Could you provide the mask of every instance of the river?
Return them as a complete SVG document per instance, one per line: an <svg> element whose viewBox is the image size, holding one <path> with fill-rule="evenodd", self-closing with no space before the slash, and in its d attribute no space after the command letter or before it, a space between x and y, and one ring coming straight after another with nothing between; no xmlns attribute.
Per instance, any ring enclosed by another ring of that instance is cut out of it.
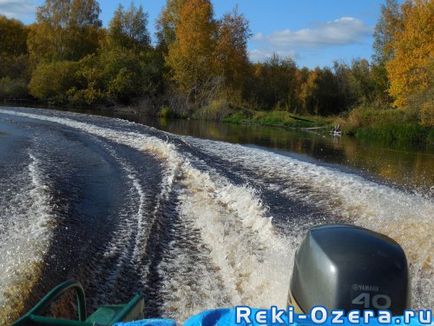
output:
<svg viewBox="0 0 434 326"><path fill-rule="evenodd" d="M47 110L2 107L0 114L0 324L35 302L40 295L59 282L69 278L80 279L86 290L91 310L102 303L122 303L138 290L145 294L146 316L172 317L181 321L192 314L208 308L245 304L255 306L286 305L293 254L306 231L314 225L337 222L355 224L386 234L400 243L407 254L411 276L411 303L414 308L432 308L434 304L434 256L432 234L434 230L434 149L385 148L379 145L359 143L346 137L334 138L312 132L289 131L284 129L185 121L144 121L147 125L114 118Z"/></svg>

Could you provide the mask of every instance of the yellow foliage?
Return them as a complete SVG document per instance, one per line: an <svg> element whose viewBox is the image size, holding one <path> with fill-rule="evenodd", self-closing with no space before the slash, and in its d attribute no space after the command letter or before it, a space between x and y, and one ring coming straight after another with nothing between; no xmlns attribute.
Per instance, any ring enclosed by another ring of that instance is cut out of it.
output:
<svg viewBox="0 0 434 326"><path fill-rule="evenodd" d="M78 63L71 61L59 61L50 63L38 65L33 72L29 87L30 94L39 99L43 100L61 96L64 96L68 90L72 88L75 84L76 71L78 70Z"/></svg>
<svg viewBox="0 0 434 326"><path fill-rule="evenodd" d="M212 36L215 31L215 24L213 21L213 15L212 6L209 0L189 0L184 3L179 13L179 20L176 29L176 41L169 46L169 51L166 60L167 64L172 68L173 78L177 83L181 90L188 92L201 87L209 79L212 74L212 58L214 50L214 41Z"/></svg>
<svg viewBox="0 0 434 326"><path fill-rule="evenodd" d="M430 81L429 74L427 67L434 54L434 0L415 0L410 2L406 2L402 7L403 19L403 26L402 30L398 31L393 40L391 45L394 49L394 56L386 65L390 82L390 87L389 92L395 99L395 105L401 107L406 105L410 96L417 93L425 91L429 86Z"/></svg>
<svg viewBox="0 0 434 326"><path fill-rule="evenodd" d="M179 14L181 9L187 0L168 0L166 6L161 13L157 21L157 35L159 42L159 46L164 48L166 51L168 46L174 42L176 37L175 33L175 29L179 21Z"/></svg>

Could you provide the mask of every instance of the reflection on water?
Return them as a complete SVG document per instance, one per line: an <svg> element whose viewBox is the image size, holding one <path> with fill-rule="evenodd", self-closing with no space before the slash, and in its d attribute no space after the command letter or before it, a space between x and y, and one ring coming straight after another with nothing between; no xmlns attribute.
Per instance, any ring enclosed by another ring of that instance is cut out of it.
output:
<svg viewBox="0 0 434 326"><path fill-rule="evenodd" d="M279 151L283 154L290 152L307 156L325 163L340 164L374 175L385 181L399 185L409 189L417 189L424 192L434 192L434 146L429 146L425 148L405 147L387 147L374 143L360 142L351 137L334 137L311 131L288 130L280 128L257 126L244 126L231 124L190 120L171 120L143 118L139 121L163 130L178 134L243 144L260 146Z"/></svg>
<svg viewBox="0 0 434 326"><path fill-rule="evenodd" d="M277 151L285 155L301 155L308 160L312 158L326 164L337 164L354 169L407 189L419 191L430 196L434 196L434 144L423 147L397 145L392 147L372 142L361 142L351 137L346 136L340 137L334 137L314 131L291 130L282 128L248 125L238 125L208 121L186 120L175 120L157 119L145 116L139 117L135 114L124 114L111 111L75 110L82 113L93 114L125 119L152 126L162 130L181 135L188 135L196 137L249 145L259 146L270 150Z"/></svg>

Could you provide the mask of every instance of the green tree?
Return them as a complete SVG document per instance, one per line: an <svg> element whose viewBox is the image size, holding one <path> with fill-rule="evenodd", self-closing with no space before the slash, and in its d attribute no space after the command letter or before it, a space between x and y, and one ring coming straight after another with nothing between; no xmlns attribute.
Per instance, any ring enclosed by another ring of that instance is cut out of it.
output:
<svg viewBox="0 0 434 326"><path fill-rule="evenodd" d="M130 102L130 100L141 96L154 96L159 88L160 76L160 71L155 52L149 51L144 51L138 54L132 50L115 49L109 52L101 54L101 64L103 68L103 75L107 83L106 92L112 99L123 102Z"/></svg>
<svg viewBox="0 0 434 326"><path fill-rule="evenodd" d="M7 77L11 79L21 78L26 80L27 76L27 67L28 63L27 56L27 41L28 29L19 21L14 19L10 19L0 15L0 78Z"/></svg>
<svg viewBox="0 0 434 326"><path fill-rule="evenodd" d="M96 58L89 61L90 65L86 63L80 73L86 85L85 90L91 94L104 94L106 100L121 102L127 103L141 96L154 97L159 90L161 92L163 64L162 57L150 46L150 38L147 26L147 15L141 6L137 9L132 2L128 10L124 10L122 6L119 6L110 22L107 34L107 41Z"/></svg>
<svg viewBox="0 0 434 326"><path fill-rule="evenodd" d="M27 53L27 39L28 29L19 21L15 19L10 19L0 14L0 56L19 56Z"/></svg>
<svg viewBox="0 0 434 326"><path fill-rule="evenodd" d="M98 19L100 11L99 5L96 0L46 0L44 4L37 9L37 15L36 24L31 26L28 42L29 51L33 62L48 62L56 60L78 60L89 54L94 53L97 49L99 44L101 21Z"/></svg>
<svg viewBox="0 0 434 326"><path fill-rule="evenodd" d="M217 37L214 60L217 74L223 77L226 93L241 98L242 93L244 86L245 80L249 73L249 61L247 51L247 41L251 34L249 28L248 23L244 16L240 14L236 8L232 13L224 15L223 19L217 23Z"/></svg>
<svg viewBox="0 0 434 326"><path fill-rule="evenodd" d="M38 99L51 102L55 104L65 104L67 101L67 94L70 89L74 88L77 83L76 78L76 73L79 66L77 62L69 61L57 61L50 63L42 63L38 65L33 73L29 86L29 88L31 95Z"/></svg>
<svg viewBox="0 0 434 326"><path fill-rule="evenodd" d="M147 28L148 18L146 12L145 14L141 5L137 9L132 2L128 10L123 9L122 5L119 6L115 12L113 17L110 22L108 32L108 41L110 46L114 46L123 47L129 49L133 49L138 51L146 49L150 47L150 37Z"/></svg>
<svg viewBox="0 0 434 326"><path fill-rule="evenodd" d="M377 99L383 102L389 103L393 101L388 92L390 85L385 64L392 59L394 54L394 49L392 44L395 39L397 34L402 28L402 14L397 0L386 0L386 4L382 5L380 18L375 27L374 34L374 41L373 45L374 51L373 59L374 65L372 69L372 76L377 91L376 94Z"/></svg>
<svg viewBox="0 0 434 326"><path fill-rule="evenodd" d="M351 68L351 72L353 80L356 98L358 103L372 103L376 99L377 95L376 83L373 77L372 68L369 62L365 59L361 59L359 60L353 60Z"/></svg>
<svg viewBox="0 0 434 326"><path fill-rule="evenodd" d="M392 59L394 51L392 43L395 39L397 34L402 28L402 18L400 8L397 0L386 0L386 3L381 8L381 15L379 20L375 27L374 34L374 41L373 45L374 51L373 59L376 64L383 64Z"/></svg>
<svg viewBox="0 0 434 326"><path fill-rule="evenodd" d="M336 77L329 68L317 68L310 72L309 76L305 84L302 85L301 96L304 107L304 110L310 114L321 115L330 115L342 112L346 108L342 105L339 93L339 88Z"/></svg>
<svg viewBox="0 0 434 326"><path fill-rule="evenodd" d="M28 62L27 43L28 29L19 21L15 19L11 19L0 15L0 98L4 99L21 98L25 97L27 94L27 84L29 76Z"/></svg>
<svg viewBox="0 0 434 326"><path fill-rule="evenodd" d="M252 81L249 85L249 93L254 103L261 108L267 110L278 109L282 109L290 111L297 111L299 106L299 83L298 81L300 77L295 62L290 58L283 59L276 55L274 55L264 63L258 63L254 65L253 77Z"/></svg>
<svg viewBox="0 0 434 326"><path fill-rule="evenodd" d="M339 105L346 109L350 108L359 102L361 94L355 77L353 73L352 67L344 63L335 62L333 66L333 70L336 80L339 97ZM354 67L354 61L353 64Z"/></svg>

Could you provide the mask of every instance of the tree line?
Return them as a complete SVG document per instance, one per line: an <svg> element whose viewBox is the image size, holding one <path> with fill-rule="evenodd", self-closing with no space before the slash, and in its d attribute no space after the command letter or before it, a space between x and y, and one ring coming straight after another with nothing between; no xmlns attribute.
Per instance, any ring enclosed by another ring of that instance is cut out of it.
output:
<svg viewBox="0 0 434 326"><path fill-rule="evenodd" d="M374 34L374 55L371 60L355 59L350 64L336 62L330 67L309 69L297 66L293 59L274 56L263 62L252 63L248 57L247 43L251 33L247 19L236 8L219 18L215 17L211 0L168 0L156 23L156 42L152 43L148 27L148 15L141 6L118 7L107 27L103 27L99 17L101 10L97 0L46 0L37 10L35 23L27 26L17 20L0 16L0 99L7 100L28 98L55 105L84 106L106 106L141 103L152 114L165 107L179 115L188 115L209 108L219 111L254 110L268 111L277 110L302 115L341 115L361 106L369 106L382 110L398 108L415 110L420 123L429 126L434 126L434 0L407 0L401 6L394 0L386 0Z"/></svg>

